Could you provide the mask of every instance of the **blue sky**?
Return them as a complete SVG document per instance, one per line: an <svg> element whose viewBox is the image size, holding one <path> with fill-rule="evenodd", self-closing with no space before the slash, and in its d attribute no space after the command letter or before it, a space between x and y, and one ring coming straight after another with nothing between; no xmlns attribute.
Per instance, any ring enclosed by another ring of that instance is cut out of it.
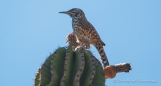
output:
<svg viewBox="0 0 161 86"><path fill-rule="evenodd" d="M80 8L85 12L87 18L94 26L100 35L102 39L106 44L104 48L108 57L109 61L112 65L125 62L130 62L132 66L132 71L129 73L121 73L117 75L114 79L110 79L106 80L106 86L127 86L125 85L134 86L158 86L161 84L160 73L161 72L159 60L161 60L161 1L159 0L104 0L100 1L84 0L56 0L45 0L47 1L41 0L0 0L0 66L0 81L2 86L32 86L34 77L37 70L48 56L51 53L60 46L62 47L68 45L64 42L66 42L66 35L72 32L71 22L71 18L66 15L60 14L57 12L68 10L75 7ZM92 46L91 50L96 57L100 58L98 53L96 49ZM135 80L139 80L136 82L122 82L119 80L128 80L132 81ZM146 80L152 80L156 81L155 83L147 82L142 82Z"/></svg>

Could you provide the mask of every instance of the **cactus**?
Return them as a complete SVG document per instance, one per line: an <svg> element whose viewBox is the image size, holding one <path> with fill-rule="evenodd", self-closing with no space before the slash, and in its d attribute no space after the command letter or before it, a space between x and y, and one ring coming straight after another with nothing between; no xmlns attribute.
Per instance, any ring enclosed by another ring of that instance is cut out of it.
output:
<svg viewBox="0 0 161 86"><path fill-rule="evenodd" d="M42 68L39 68L35 78L34 86L104 86L105 84L105 78L103 74L103 69L101 63L92 55L90 51L84 50L82 48L76 49L78 50L74 52L71 47L62 47L60 48L59 48L52 54L48 57L41 67Z"/></svg>

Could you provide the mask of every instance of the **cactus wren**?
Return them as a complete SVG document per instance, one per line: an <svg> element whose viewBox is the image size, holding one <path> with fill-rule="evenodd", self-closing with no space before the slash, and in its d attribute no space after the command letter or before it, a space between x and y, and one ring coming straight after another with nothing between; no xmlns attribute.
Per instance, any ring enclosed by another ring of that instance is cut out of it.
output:
<svg viewBox="0 0 161 86"><path fill-rule="evenodd" d="M105 44L101 39L95 28L93 26L86 18L84 13L81 9L77 8L72 8L74 9L70 9L69 11L60 12L58 13L63 13L69 15L72 19L72 26L74 35L76 38L78 44L82 47L88 48L91 46L88 44L93 44L95 46L99 53L101 57L103 65L104 65L104 67L108 66L109 64L107 57L103 48L104 45L105 47Z"/></svg>

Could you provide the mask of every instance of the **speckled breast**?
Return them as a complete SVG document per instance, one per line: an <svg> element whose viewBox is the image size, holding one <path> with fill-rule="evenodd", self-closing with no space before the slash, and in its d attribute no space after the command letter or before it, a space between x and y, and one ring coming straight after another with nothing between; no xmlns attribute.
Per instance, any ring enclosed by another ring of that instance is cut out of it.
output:
<svg viewBox="0 0 161 86"><path fill-rule="evenodd" d="M79 39L81 38L83 41L83 37L84 39L86 35L85 34L83 29L79 23L80 22L76 19L73 19L72 21L72 25L74 33L74 34L78 40Z"/></svg>

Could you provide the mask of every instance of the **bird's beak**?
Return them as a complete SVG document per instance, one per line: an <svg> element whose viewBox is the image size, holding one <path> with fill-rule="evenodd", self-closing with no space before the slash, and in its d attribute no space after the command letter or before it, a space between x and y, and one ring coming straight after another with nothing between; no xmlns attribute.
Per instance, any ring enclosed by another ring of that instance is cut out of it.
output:
<svg viewBox="0 0 161 86"><path fill-rule="evenodd" d="M67 11L63 11L58 13L69 14L69 12Z"/></svg>

